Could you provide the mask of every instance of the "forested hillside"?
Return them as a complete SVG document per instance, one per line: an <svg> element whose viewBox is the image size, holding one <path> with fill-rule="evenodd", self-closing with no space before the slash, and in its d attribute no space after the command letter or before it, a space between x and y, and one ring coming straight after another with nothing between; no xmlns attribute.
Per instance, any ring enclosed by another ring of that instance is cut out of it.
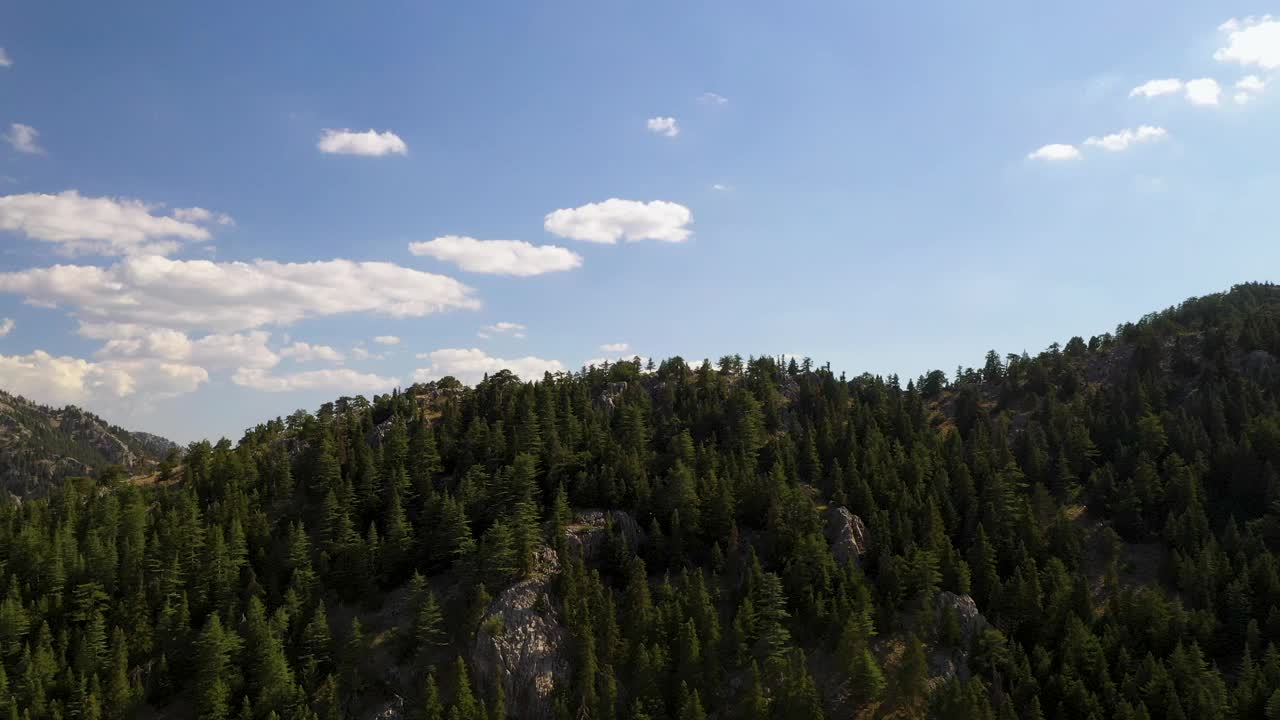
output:
<svg viewBox="0 0 1280 720"><path fill-rule="evenodd" d="M371 400L348 398L251 428L238 443L192 444L180 466L143 488L115 476L67 481L46 497L0 505L0 718L390 718L476 720L525 717L611 720L816 718L1280 718L1280 287L1254 284L1190 301L1091 339L1073 338L1033 356L989 354L982 366L913 379L839 376L807 362L731 357L692 367L676 357L651 368L629 363L530 380L502 372L469 389L448 378Z"/></svg>
<svg viewBox="0 0 1280 720"><path fill-rule="evenodd" d="M171 441L146 433L127 431L75 406L56 408L40 405L0 390L0 493L8 492L21 496L44 493L50 486L67 477L102 472L113 465L128 473L140 473L148 470L177 447Z"/></svg>

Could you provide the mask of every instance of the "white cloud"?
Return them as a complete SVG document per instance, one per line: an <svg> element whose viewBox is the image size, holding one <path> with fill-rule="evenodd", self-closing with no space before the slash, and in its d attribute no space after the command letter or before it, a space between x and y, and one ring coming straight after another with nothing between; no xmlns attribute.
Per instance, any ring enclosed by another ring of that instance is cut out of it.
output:
<svg viewBox="0 0 1280 720"><path fill-rule="evenodd" d="M402 341L398 336L390 335L381 335L373 338L374 342L383 345L396 345Z"/></svg>
<svg viewBox="0 0 1280 720"><path fill-rule="evenodd" d="M244 368L233 374L232 380L235 384L266 392L286 392L304 390L325 390L339 392L371 393L389 390L399 384L397 379L369 373L363 373L347 368L313 370L294 373L274 375L262 369Z"/></svg>
<svg viewBox="0 0 1280 720"><path fill-rule="evenodd" d="M3 47L0 47L0 67L8 68L12 66L12 60Z"/></svg>
<svg viewBox="0 0 1280 720"><path fill-rule="evenodd" d="M135 398L141 402L192 392L209 379L204 368L184 364L147 359L97 362L66 356L54 356L40 349L26 355L0 355L0 387L23 395L35 401L52 405L75 404L91 407L100 406L116 407L122 399Z"/></svg>
<svg viewBox="0 0 1280 720"><path fill-rule="evenodd" d="M345 360L343 354L330 346L324 345L314 345L300 341L296 341L278 351L279 356L292 358L296 362L303 363L321 361L339 364Z"/></svg>
<svg viewBox="0 0 1280 720"><path fill-rule="evenodd" d="M616 343L612 343L602 344L599 348L601 352L608 353L625 353L630 351L630 347L628 343L624 342L618 342Z"/></svg>
<svg viewBox="0 0 1280 720"><path fill-rule="evenodd" d="M544 227L548 232L562 237L590 242L612 244L623 238L629 241L649 239L671 242L684 242L692 232L687 227L692 221L692 213L687 207L673 202L663 201L644 202L611 198L602 202L586 204L577 208L555 210L545 216Z"/></svg>
<svg viewBox="0 0 1280 720"><path fill-rule="evenodd" d="M209 334L194 340L181 331L163 328L152 328L135 325L107 324L103 325L82 325L80 334L92 337L109 337L108 342L94 354L105 359L134 358L186 363L204 367L221 369L241 367L270 368L278 364L280 357L268 347L270 333L263 331L228 334Z"/></svg>
<svg viewBox="0 0 1280 720"><path fill-rule="evenodd" d="M413 376L414 382L426 382L450 375L467 384L479 383L486 374L493 374L505 368L525 380L538 380L546 372L561 372L565 369L561 362L530 356L520 358L506 359L490 356L480 348L465 349L444 349L418 354L418 359L430 360L432 366L416 370Z"/></svg>
<svg viewBox="0 0 1280 720"><path fill-rule="evenodd" d="M1256 75L1249 75L1235 82L1235 89L1248 92L1261 92L1265 89L1267 82Z"/></svg>
<svg viewBox="0 0 1280 720"><path fill-rule="evenodd" d="M729 185L720 183L715 183L711 185L711 189L716 191L723 192L728 192L733 190L733 187Z"/></svg>
<svg viewBox="0 0 1280 720"><path fill-rule="evenodd" d="M365 156L383 156L391 154L408 155L408 145L396 134L389 130L380 133L372 129L362 132L347 130L325 129L317 145L320 152L331 154L345 154Z"/></svg>
<svg viewBox="0 0 1280 720"><path fill-rule="evenodd" d="M1218 105L1221 89L1218 82L1210 77L1188 81L1185 86L1187 100L1195 105Z"/></svg>
<svg viewBox="0 0 1280 720"><path fill-rule="evenodd" d="M16 324L14 320L6 317L0 320L0 337L5 337L15 328Z"/></svg>
<svg viewBox="0 0 1280 720"><path fill-rule="evenodd" d="M59 250L67 254L132 255L165 255L176 251L180 246L177 240L202 241L210 237L209 230L192 222L152 214L153 207L138 200L106 197L83 197L74 189L54 195L33 193L0 196L0 230L20 232L33 239L57 244Z"/></svg>
<svg viewBox="0 0 1280 720"><path fill-rule="evenodd" d="M1135 129L1125 129L1118 132L1101 137L1091 137L1085 140L1085 145L1096 147L1112 152L1124 151L1132 145L1162 140L1168 137L1168 132L1163 128L1143 125Z"/></svg>
<svg viewBox="0 0 1280 720"><path fill-rule="evenodd" d="M130 256L107 268L67 264L0 274L0 291L20 295L30 304L67 307L78 319L90 323L127 323L183 330L230 332L348 313L372 313L394 317L418 317L454 309L475 309L481 307L471 288L451 278L401 267L390 263L338 260L292 263L258 260L251 263L201 260L171 260L156 256Z"/></svg>
<svg viewBox="0 0 1280 720"><path fill-rule="evenodd" d="M677 121L674 117L654 117L648 119L646 123L648 130L665 136L671 138L677 137L680 131Z"/></svg>
<svg viewBox="0 0 1280 720"><path fill-rule="evenodd" d="M1234 101L1238 104L1245 104L1249 102L1258 94L1264 91L1267 85L1267 81L1256 75L1249 75L1242 78L1235 83L1236 92L1233 97Z"/></svg>
<svg viewBox="0 0 1280 720"><path fill-rule="evenodd" d="M39 133L34 127L20 123L11 123L9 133L4 136L6 141L18 152L32 154L39 154L44 152L37 140Z"/></svg>
<svg viewBox="0 0 1280 720"><path fill-rule="evenodd" d="M1081 153L1075 146L1067 144L1047 144L1028 154L1027 158L1033 160L1059 161L1079 159Z"/></svg>
<svg viewBox="0 0 1280 720"><path fill-rule="evenodd" d="M705 104L721 106L726 104L729 102L728 98L714 92L706 92L699 96L699 101Z"/></svg>
<svg viewBox="0 0 1280 720"><path fill-rule="evenodd" d="M519 323L505 321L501 321L494 324L483 327L477 334L481 338L488 339L493 335L509 335L513 337L522 339L526 337L526 326Z"/></svg>
<svg viewBox="0 0 1280 720"><path fill-rule="evenodd" d="M371 352L365 347L361 345L358 345L353 347L351 352L352 356L359 360L384 360L386 356L381 353L375 353Z"/></svg>
<svg viewBox="0 0 1280 720"><path fill-rule="evenodd" d="M528 277L553 272L570 270L582 266L582 257L566 248L552 245L536 246L528 242L516 240L480 240L470 237L450 235L427 241L414 242L409 245L410 252L419 256L429 256L441 261L454 263L463 270L470 272Z"/></svg>
<svg viewBox="0 0 1280 720"><path fill-rule="evenodd" d="M224 213L217 213L201 207L193 207L189 208L175 208L170 215L181 222L200 223L215 222L220 225L229 226L235 225L234 218Z"/></svg>
<svg viewBox="0 0 1280 720"><path fill-rule="evenodd" d="M1250 17L1242 19L1231 19L1221 25L1219 29L1228 34L1226 46L1219 49L1213 54L1216 61L1237 63L1243 66L1255 66L1268 70L1280 68L1280 21L1268 15L1260 17Z"/></svg>
<svg viewBox="0 0 1280 720"><path fill-rule="evenodd" d="M1139 86L1132 89L1129 93L1130 97L1138 96L1147 97L1155 97L1168 94L1177 93L1183 89L1183 83L1180 79L1174 78L1151 80Z"/></svg>

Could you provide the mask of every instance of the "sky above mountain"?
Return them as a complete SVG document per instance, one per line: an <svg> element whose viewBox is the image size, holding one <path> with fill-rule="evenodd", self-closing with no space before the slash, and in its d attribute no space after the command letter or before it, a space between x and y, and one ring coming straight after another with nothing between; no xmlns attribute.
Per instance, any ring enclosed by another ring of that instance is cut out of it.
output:
<svg viewBox="0 0 1280 720"><path fill-rule="evenodd" d="M1240 281L1272 279L1278 261L1280 22L1258 3L1139 2L1064 4L655 2L457 3L8 3L0 17L0 387L48 404L79 403L118 423L182 440L238 434L252 423L347 394L370 394L449 374L470 382L505 366L528 379L606 358L794 354L850 372L918 374L979 363L984 351L1029 352Z"/></svg>

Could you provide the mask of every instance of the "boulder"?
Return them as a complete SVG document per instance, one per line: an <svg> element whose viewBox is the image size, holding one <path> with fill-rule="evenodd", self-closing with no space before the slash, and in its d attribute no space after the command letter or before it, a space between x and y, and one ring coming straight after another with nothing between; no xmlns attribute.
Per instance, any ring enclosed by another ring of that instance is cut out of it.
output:
<svg viewBox="0 0 1280 720"><path fill-rule="evenodd" d="M858 562L869 546L870 536L861 518L843 507L831 507L824 512L827 541L831 544L833 554L840 563L851 561Z"/></svg>

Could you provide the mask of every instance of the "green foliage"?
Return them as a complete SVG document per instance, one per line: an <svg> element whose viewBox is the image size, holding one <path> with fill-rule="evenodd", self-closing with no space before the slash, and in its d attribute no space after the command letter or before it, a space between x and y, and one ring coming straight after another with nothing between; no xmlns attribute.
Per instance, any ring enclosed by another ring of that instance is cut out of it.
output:
<svg viewBox="0 0 1280 720"><path fill-rule="evenodd" d="M650 370L632 362L524 382L503 371L470 389L445 381L371 399L347 398L250 429L239 442L195 443L165 463L173 483L133 488L116 472L42 487L21 503L0 499L0 717L124 718L152 712L284 720L359 716L395 691L412 717L487 720L518 713L523 702L460 658L473 658L479 630L508 642L522 637L493 610L520 597L532 615L555 619L564 667L550 703L569 718L934 716L938 718L1280 718L1280 289L1251 285L1186 303L1088 341L1078 338L1034 356L989 354L981 368L915 378L837 376L808 362L731 356L695 367L673 358ZM835 558L827 522L832 505L845 506L866 524L858 557ZM972 678L931 681L929 658L966 663ZM986 622L937 601L941 590L971 595ZM385 670L393 662L412 663L413 687L400 687Z"/></svg>

